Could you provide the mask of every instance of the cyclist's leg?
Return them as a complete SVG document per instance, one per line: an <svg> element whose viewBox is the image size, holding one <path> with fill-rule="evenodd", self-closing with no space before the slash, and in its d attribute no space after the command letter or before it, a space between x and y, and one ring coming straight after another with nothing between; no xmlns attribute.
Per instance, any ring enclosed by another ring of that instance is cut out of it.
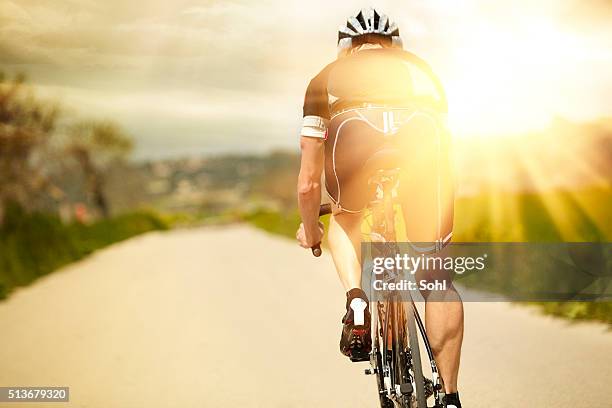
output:
<svg viewBox="0 0 612 408"><path fill-rule="evenodd" d="M376 115L371 112L347 112L337 116L331 120L326 143L325 162L325 169L326 189L333 202L337 204L330 221L328 237L332 256L341 281L346 290L361 287L361 268L360 263L362 210L366 207L374 192L373 187L368 184L368 177L363 168L365 163L384 143L384 134L380 132L363 117Z"/></svg>
<svg viewBox="0 0 612 408"><path fill-rule="evenodd" d="M428 337L433 350L440 373L444 381L445 393L452 393L457 391L457 380L460 362L461 347L463 338L464 322L463 305L460 298L449 279L446 285L450 287L445 291L437 291L426 297L426 307L425 319Z"/></svg>
<svg viewBox="0 0 612 408"><path fill-rule="evenodd" d="M351 213L343 212L331 216L328 234L328 240L333 260L340 279L346 291L355 288L361 288L361 267L360 263L361 255L361 229L362 213Z"/></svg>
<svg viewBox="0 0 612 408"><path fill-rule="evenodd" d="M343 325L340 347L341 352L353 361L368 361L371 347L369 300L361 288L361 225L363 214L359 211L365 208L373 193L373 187L368 184L368 176L362 166L384 141L381 133L359 114L354 112L348 112L335 117L330 123L326 144L325 165L326 190L339 210L341 206L344 211L335 211L331 218L328 234L328 240L332 256L340 279L346 291L346 312L342 319Z"/></svg>
<svg viewBox="0 0 612 408"><path fill-rule="evenodd" d="M428 336L434 352L440 373L443 379L446 393L452 393L457 391L457 382L460 360L461 348L463 337L463 306L461 302L426 302L426 324Z"/></svg>
<svg viewBox="0 0 612 408"><path fill-rule="evenodd" d="M343 327L340 342L340 349L341 353L351 358L352 361L368 361L371 348L369 303L366 295L361 288L360 245L361 232L360 228L362 215L358 213L349 213L345 212L331 216L328 238L333 259L340 278L346 291L346 312L342 319Z"/></svg>
<svg viewBox="0 0 612 408"><path fill-rule="evenodd" d="M429 282L445 282L447 290L438 290L430 292L421 292L426 299L425 312L425 320L428 337L433 350L440 373L443 379L446 393L457 392L457 381L460 359L461 347L463 338L464 322L463 307L461 299L454 287L450 274L444 271L418 271L416 277L417 281L425 280ZM435 255L442 257L448 256L448 253L452 247L448 246ZM428 239L411 239L412 242L423 242L430 243L436 240Z"/></svg>
<svg viewBox="0 0 612 408"><path fill-rule="evenodd" d="M427 121L415 121L402 130L398 140L405 151L419 151L418 155L413 156L402 168L399 193L408 241L430 244L440 240L446 241L452 232L454 199L453 198L452 169L450 163L447 137L436 137L435 129L431 129ZM451 393L456 391L464 324L462 301L452 284L450 275L433 272L426 275L421 270L417 275L417 280L446 280L448 290L422 294L426 297L426 314L425 318L428 337L435 355L437 364L445 384L445 392ZM448 245L443 251L450 250ZM445 256L443 252L437 255Z"/></svg>
<svg viewBox="0 0 612 408"><path fill-rule="evenodd" d="M463 338L464 322L463 307L461 299L453 285L451 276L447 272L433 271L417 271L416 281L426 280L430 282L446 282L446 290L438 290L430 292L421 292L426 299L425 314L425 320L428 337L437 362L440 373L443 379L446 393L457 392L457 381L460 359L461 347ZM435 255L443 257L448 256L448 252L452 247L448 246ZM413 239L412 242L432 243L433 239ZM421 228L421 232L427 228Z"/></svg>

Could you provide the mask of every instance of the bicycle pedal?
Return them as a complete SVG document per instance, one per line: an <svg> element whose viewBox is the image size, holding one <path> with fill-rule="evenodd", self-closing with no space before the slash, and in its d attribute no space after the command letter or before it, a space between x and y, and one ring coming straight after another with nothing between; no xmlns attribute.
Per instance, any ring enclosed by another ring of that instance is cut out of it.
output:
<svg viewBox="0 0 612 408"><path fill-rule="evenodd" d="M357 352L352 354L351 353L350 360L353 362L363 362L370 361L370 357L369 353Z"/></svg>
<svg viewBox="0 0 612 408"><path fill-rule="evenodd" d="M412 393L413 391L413 387L411 383L404 383L399 386L400 393L403 395L408 395Z"/></svg>

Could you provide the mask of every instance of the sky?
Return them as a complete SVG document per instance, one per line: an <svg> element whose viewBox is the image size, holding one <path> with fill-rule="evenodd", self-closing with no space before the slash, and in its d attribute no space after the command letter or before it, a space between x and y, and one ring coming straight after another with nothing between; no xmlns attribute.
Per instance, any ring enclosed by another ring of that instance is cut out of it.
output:
<svg viewBox="0 0 612 408"><path fill-rule="evenodd" d="M393 0L364 3L359 1L229 0L223 1L201 0L104 0L0 0L0 71L25 73L43 96L61 101L65 110L76 116L115 119L136 138L136 159L228 152L253 152L297 148L303 98L308 81L336 57L337 28L362 6L373 5L397 22L406 48L429 62L447 90L450 105L449 124L457 137L510 134L546 127L555 116L580 121L612 115L612 3L605 0L496 0Z"/></svg>

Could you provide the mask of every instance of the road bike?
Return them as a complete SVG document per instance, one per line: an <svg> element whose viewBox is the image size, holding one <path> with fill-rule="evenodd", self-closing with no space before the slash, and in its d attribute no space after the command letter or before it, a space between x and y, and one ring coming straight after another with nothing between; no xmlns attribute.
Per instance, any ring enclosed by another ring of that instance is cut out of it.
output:
<svg viewBox="0 0 612 408"><path fill-rule="evenodd" d="M370 308L372 315L372 349L369 360L371 367L365 370L365 375L376 375L379 400L381 408L442 408L444 404L443 382L437 367L424 325L410 292L387 292L383 293L381 299L371 302ZM392 166L382 166L369 178L369 183L375 187L375 198L368 205L366 219L370 220L369 238L373 242L381 242L385 245L371 245L372 251L382 251L371 256L393 257L398 251L396 240L397 235L395 227L396 214L394 192L398 185L399 169ZM420 348L420 342L424 345L430 364L430 378L424 377ZM320 216L331 213L331 205L325 204L320 207ZM382 278L389 281L397 278L396 274L392 271ZM320 256L321 252L320 244L312 248L314 256ZM382 160L391 164L393 160ZM428 401L432 401L433 405L428 405Z"/></svg>

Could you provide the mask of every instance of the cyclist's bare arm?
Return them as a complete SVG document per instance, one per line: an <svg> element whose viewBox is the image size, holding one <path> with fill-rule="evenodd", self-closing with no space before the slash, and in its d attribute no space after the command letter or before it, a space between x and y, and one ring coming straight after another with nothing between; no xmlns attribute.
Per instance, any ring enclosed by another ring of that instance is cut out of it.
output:
<svg viewBox="0 0 612 408"><path fill-rule="evenodd" d="M324 139L311 137L302 136L300 141L301 153L301 163L297 186L299 208L303 225L301 229L304 235L300 240L300 230L298 230L298 239L302 246L309 248L320 242L322 235L322 230L318 220L321 195L321 179L324 163Z"/></svg>

